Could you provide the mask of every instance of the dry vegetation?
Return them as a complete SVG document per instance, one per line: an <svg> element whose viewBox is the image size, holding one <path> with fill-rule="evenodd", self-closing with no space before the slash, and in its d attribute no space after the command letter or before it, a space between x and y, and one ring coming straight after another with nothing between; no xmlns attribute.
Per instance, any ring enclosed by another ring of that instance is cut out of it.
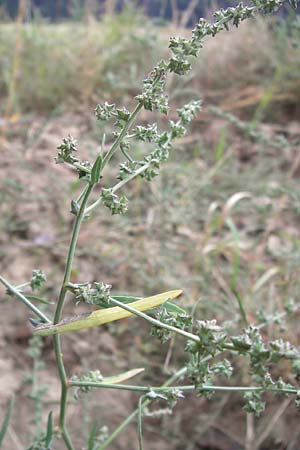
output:
<svg viewBox="0 0 300 450"><path fill-rule="evenodd" d="M102 217L100 211L92 224L83 227L73 280L102 278L112 283L117 291L137 294L149 294L175 288L183 288L185 305L195 309L195 316L225 320L238 316L236 296L242 298L248 313L255 320L258 310L267 313L281 312L285 301L299 298L300 191L299 187L300 97L300 27L295 25L290 36L284 23L267 23L258 20L241 28L238 40L234 31L211 40L205 48L188 81L172 79L172 102L180 104L197 95L205 99L205 107L189 136L177 142L177 150L168 166L154 182L148 185L137 180L131 185L129 196L132 200L128 214L120 219ZM69 214L68 194L77 192L78 185L66 170L53 162L57 145L69 133L78 138L83 154L96 156L102 131L90 116L95 102L126 99L139 91L143 76L159 58L174 30L141 25L144 18L125 13L119 17L109 17L88 27L82 24L30 24L17 30L13 24L1 25L0 42L1 144L2 152L0 228L1 232L0 271L17 284L29 279L32 267L45 269L49 282L44 296L54 300L67 247L72 218ZM183 450L183 442L191 442L187 450L199 449L232 450L245 448L245 435L250 439L249 449L299 449L296 412L290 402L273 399L262 419L257 423L250 422L240 410L240 398L226 395L211 400L197 399L182 403L174 415L146 419L147 450L162 449ZM173 344L164 348L147 338L147 327L132 319L103 329L77 333L65 340L65 359L75 374L81 367L98 368L109 376L112 366L122 369L153 366L146 373L144 381L155 379L155 385L165 378L161 366L168 373L185 355L173 349ZM33 363L26 353L31 332L24 323L28 312L5 297L0 323L0 397L2 406L14 390L23 400L10 426L7 450L24 449L33 408L29 395L32 387L24 378ZM74 402L70 422L74 429L85 422L90 429L94 421L112 428L136 405L137 397L128 393L104 396L97 393L84 402L84 414ZM56 376L50 344L46 340L43 350L47 366L39 374L40 383L49 385L44 402L57 402ZM299 345L300 336L294 320L265 328L268 336L280 332L294 344ZM211 104L233 113L251 125L245 130L210 112ZM122 435L113 449L131 449L136 433L132 429ZM283 135L289 143L277 145L279 135ZM263 138L250 136L252 130L261 131ZM285 375L285 366L278 366L278 374ZM241 366L239 383L243 383L245 375ZM81 444L81 430L78 430L78 449ZM97 238L106 235L105 244Z"/></svg>

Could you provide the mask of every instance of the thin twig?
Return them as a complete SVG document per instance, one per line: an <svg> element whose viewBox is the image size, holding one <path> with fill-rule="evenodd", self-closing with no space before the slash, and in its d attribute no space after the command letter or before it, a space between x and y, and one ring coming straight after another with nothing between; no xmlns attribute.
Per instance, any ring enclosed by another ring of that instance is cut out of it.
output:
<svg viewBox="0 0 300 450"><path fill-rule="evenodd" d="M13 294L20 300L40 319L44 322L47 323L51 323L51 320L41 311L26 298L23 293L22 293L8 282L6 279L1 276L0 277L0 281L8 290L10 292Z"/></svg>

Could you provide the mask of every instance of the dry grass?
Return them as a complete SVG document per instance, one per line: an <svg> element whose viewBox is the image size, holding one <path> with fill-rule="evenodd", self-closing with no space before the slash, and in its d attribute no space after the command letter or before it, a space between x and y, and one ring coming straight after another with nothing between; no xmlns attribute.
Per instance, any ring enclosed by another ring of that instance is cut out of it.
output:
<svg viewBox="0 0 300 450"><path fill-rule="evenodd" d="M15 111L58 111L62 108L75 109L82 106L93 106L96 102L111 98L117 100L138 92L143 78L157 60L163 56L167 45L169 35L179 34L179 30L157 27L146 21L144 17L138 14L134 16L125 11L122 15L115 17L108 17L101 21L88 24L78 23L49 24L39 23L22 25L18 32L15 24L1 24L0 43L0 88L3 111L10 88L12 71L16 69L16 93L10 100ZM251 23L244 24L241 29L222 34L213 39L208 40L200 55L190 79L183 82L175 76L172 83L179 89L172 89L173 96L177 98L197 93L205 97L222 98L226 109L255 107L264 97L265 91L273 87L271 98L289 106L296 104L299 99L299 82L297 75L299 70L300 50L299 44L300 36L299 27L294 26L292 39L290 37L285 22L277 24L257 19ZM16 50L18 60L15 69L14 62ZM16 39L21 42L16 49Z"/></svg>

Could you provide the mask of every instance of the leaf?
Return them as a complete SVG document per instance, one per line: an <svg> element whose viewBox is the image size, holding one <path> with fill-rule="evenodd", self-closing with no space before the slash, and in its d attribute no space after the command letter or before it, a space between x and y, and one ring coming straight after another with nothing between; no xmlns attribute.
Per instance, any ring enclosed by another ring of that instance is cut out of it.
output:
<svg viewBox="0 0 300 450"><path fill-rule="evenodd" d="M97 426L95 423L92 428L89 436L88 445L88 450L93 450L94 448L95 441L97 432Z"/></svg>
<svg viewBox="0 0 300 450"><path fill-rule="evenodd" d="M92 184L97 184L100 178L101 171L103 164L103 158L101 153L100 153L97 158L91 170L91 180Z"/></svg>
<svg viewBox="0 0 300 450"><path fill-rule="evenodd" d="M34 295L30 295L26 293L27 294L25 294L28 299L37 301L38 302L44 304L46 304L49 305L54 303L40 297Z"/></svg>
<svg viewBox="0 0 300 450"><path fill-rule="evenodd" d="M47 430L46 434L45 445L48 450L50 450L51 442L52 442L53 432L53 427L52 412L50 412L48 416L47 425Z"/></svg>
<svg viewBox="0 0 300 450"><path fill-rule="evenodd" d="M143 299L140 297L135 297L124 295L112 295L111 297L116 300L125 304L129 304L137 301ZM172 312L182 314L186 313L186 311L182 308L174 304L167 300L162 305L168 312ZM106 302L105 304L104 301L102 306L101 304L101 307L106 308L111 308L111 306ZM153 309L154 310L149 310L148 313L152 313L156 311Z"/></svg>
<svg viewBox="0 0 300 450"><path fill-rule="evenodd" d="M132 369L126 372L122 373L121 374L109 377L104 377L102 381L105 384L117 384L125 381L132 378L137 375L144 371L144 368L138 368L136 369Z"/></svg>
<svg viewBox="0 0 300 450"><path fill-rule="evenodd" d="M133 314L125 310L120 307L114 307L103 310L100 310L65 319L55 325L43 325L37 328L33 333L37 335L45 336L94 327L107 323L131 316ZM131 303L133 308L139 311L146 311L160 305L166 301L178 297L183 292L180 290L173 290L150 297L141 299Z"/></svg>
<svg viewBox="0 0 300 450"><path fill-rule="evenodd" d="M77 201L73 200L71 200L71 210L70 212L76 216L77 215L80 208L80 206Z"/></svg>
<svg viewBox="0 0 300 450"><path fill-rule="evenodd" d="M7 431L8 426L10 418L12 413L14 402L14 396L12 396L8 404L7 410L0 430L0 448L1 448L3 440Z"/></svg>
<svg viewBox="0 0 300 450"><path fill-rule="evenodd" d="M167 301L162 305L168 312L172 312L180 314L186 314L186 311L182 308L178 306L177 305L170 302L171 301Z"/></svg>

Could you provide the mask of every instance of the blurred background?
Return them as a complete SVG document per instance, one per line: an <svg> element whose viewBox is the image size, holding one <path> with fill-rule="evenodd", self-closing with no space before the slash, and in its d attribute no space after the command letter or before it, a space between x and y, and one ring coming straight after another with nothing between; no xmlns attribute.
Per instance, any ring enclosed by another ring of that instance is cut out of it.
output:
<svg viewBox="0 0 300 450"><path fill-rule="evenodd" d="M256 323L266 314L282 312L287 301L299 301L300 147L300 20L288 10L282 15L251 20L240 27L207 40L188 77L179 78L175 75L168 80L168 92L173 110L193 99L203 98L203 109L184 138L177 140L171 159L162 167L161 174L150 183L140 179L131 183L124 192L131 202L126 216L110 216L108 210L100 208L91 220L83 226L72 277L75 282L104 281L113 285L114 292L143 296L178 288L185 290L180 303L200 319L217 319L222 322L239 318L237 299L242 299L249 319ZM189 36L191 28L202 15L211 20L215 8L234 5L235 1L167 0L122 1L112 0L1 0L0 5L0 146L1 153L0 192L0 273L16 285L30 281L32 269L44 269L49 280L39 295L55 303L61 281L73 221L69 201L77 196L81 185L69 168L54 163L58 145L69 133L78 139L80 158L94 160L105 131L108 145L113 139L111 127L95 121L93 111L97 103L107 102L132 108L145 76L161 58L168 56L168 38L174 35ZM210 400L188 396L177 405L171 415L159 403L150 407L152 415L144 419L145 450L276 450L299 450L299 419L291 400L267 396L268 408L259 420L247 418L240 395L218 394ZM38 433L50 410L58 411L59 388L51 340L32 340L27 310L1 288L0 343L0 408L4 407L13 391L17 398L4 450L23 450ZM65 361L69 374L99 369L106 377L138 366L147 369L137 382L158 385L185 363L184 342L179 337L162 346L156 338L149 337L149 326L136 319L127 319L101 328L78 332L63 339ZM100 440L117 426L137 405L138 397L133 393L101 391L71 401L69 412L70 428L78 449L83 449L93 425L97 427ZM282 337L299 346L299 329L296 316L264 328L266 338ZM137 449L135 423L108 448L116 450ZM246 366L236 360L233 384L249 383ZM115 180L121 157L116 155L106 173L106 183ZM143 113L138 124L152 123L155 119L163 129L167 119ZM277 365L275 375L291 383L288 367ZM140 145L135 150L137 160L148 149ZM74 314L74 304L69 299L65 313ZM52 304L40 307L53 311ZM63 449L58 441L54 450ZM236 333L243 325L237 322Z"/></svg>

